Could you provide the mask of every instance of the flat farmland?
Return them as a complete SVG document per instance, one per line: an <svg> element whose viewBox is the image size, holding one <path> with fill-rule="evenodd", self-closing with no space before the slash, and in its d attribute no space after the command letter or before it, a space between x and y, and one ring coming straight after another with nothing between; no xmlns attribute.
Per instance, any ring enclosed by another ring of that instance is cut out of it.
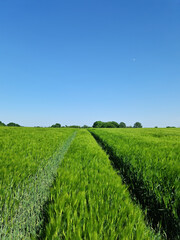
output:
<svg viewBox="0 0 180 240"><path fill-rule="evenodd" d="M55 129L51 128L26 128L0 127L0 239L112 239L180 239L179 229L180 225L180 129L96 129L90 128L86 130L82 129L64 128Z"/></svg>
<svg viewBox="0 0 180 240"><path fill-rule="evenodd" d="M162 232L164 231L166 238L179 239L180 237L179 233L180 229L180 129L93 129L90 130L92 134L101 145L103 149L107 152L115 169L119 170L121 176L128 187L132 197L134 198L136 202L139 202L143 209L147 211L148 218L153 225L153 228L161 228Z"/></svg>

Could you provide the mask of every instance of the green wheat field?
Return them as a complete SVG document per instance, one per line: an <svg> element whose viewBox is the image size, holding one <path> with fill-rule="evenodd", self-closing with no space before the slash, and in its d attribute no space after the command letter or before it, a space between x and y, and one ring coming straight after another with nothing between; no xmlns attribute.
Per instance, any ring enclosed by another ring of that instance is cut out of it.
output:
<svg viewBox="0 0 180 240"><path fill-rule="evenodd" d="M162 129L102 129L94 128L84 129L62 128L57 129L53 128L0 127L0 240L53 239L61 239L76 240L80 239L99 240L116 240L170 239L175 240L180 238L180 129L176 128Z"/></svg>

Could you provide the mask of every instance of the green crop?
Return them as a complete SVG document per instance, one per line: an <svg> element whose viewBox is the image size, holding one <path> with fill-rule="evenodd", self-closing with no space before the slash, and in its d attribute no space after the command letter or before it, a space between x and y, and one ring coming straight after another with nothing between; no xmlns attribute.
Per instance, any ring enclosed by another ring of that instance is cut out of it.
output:
<svg viewBox="0 0 180 240"><path fill-rule="evenodd" d="M155 225L162 225L163 229L167 232L167 235L173 239L180 239L180 161L180 129L93 129L89 130L108 152L112 160L115 167L119 169L123 177L129 188L142 205L142 206L146 208Z"/></svg>
<svg viewBox="0 0 180 240"><path fill-rule="evenodd" d="M49 196L49 188L52 184L61 160L63 157L75 135L72 135L74 130L70 129L66 130L65 129L57 130L53 129L25 128L15 129L17 128L0 128L0 145L1 149L0 154L0 169L1 167L0 177L0 239L31 239L31 237L36 236L36 231L41 225L41 214L42 208Z"/></svg>
<svg viewBox="0 0 180 240"><path fill-rule="evenodd" d="M168 239L180 239L179 233L180 195L180 129L89 129L92 135L86 130L64 128L60 129L48 128L12 128L0 127L0 240L67 239L90 239L94 240L109 239L137 240L162 239L166 234L159 235L159 229L165 231ZM101 148L106 148L109 156ZM156 234L154 230L157 225ZM100 147L96 141L100 142Z"/></svg>
<svg viewBox="0 0 180 240"><path fill-rule="evenodd" d="M160 237L156 235L146 226L142 212L139 207L133 204L126 188L122 183L121 179L113 169L107 156L103 150L98 145L91 135L85 130L79 130L75 139L72 143L58 171L57 177L51 189L49 204L47 212L47 218L45 230L41 237L47 239L90 239L94 240L107 239L121 239L126 240L137 239L141 240L148 239L160 239Z"/></svg>

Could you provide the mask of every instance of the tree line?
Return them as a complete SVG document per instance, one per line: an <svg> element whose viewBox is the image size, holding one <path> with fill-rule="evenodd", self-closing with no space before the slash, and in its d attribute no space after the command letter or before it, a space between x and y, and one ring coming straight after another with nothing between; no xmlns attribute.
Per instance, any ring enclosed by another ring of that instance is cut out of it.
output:
<svg viewBox="0 0 180 240"><path fill-rule="evenodd" d="M114 121L105 122L99 121L97 121L93 123L92 127L95 128L132 128L132 126L125 126L127 125L123 122L118 123ZM72 125L70 126L65 125L65 126L62 127L77 128L90 128L90 126L85 125L81 127L76 125ZM142 124L140 122L136 122L135 124L134 122L133 128L142 128ZM53 128L60 128L61 126L61 124L60 123L56 123L51 126Z"/></svg>
<svg viewBox="0 0 180 240"><path fill-rule="evenodd" d="M139 122L135 122L133 126L125 126L127 125L123 122L118 123L114 121L102 122L104 121L95 121L92 126L92 128L141 128L143 127L141 123ZM60 123L56 123L52 125L49 127L54 128L91 128L91 126L85 125L81 126L77 125L72 125L68 126L68 125L63 126L62 127ZM16 127L22 127L18 124L13 122L8 123L7 125L1 121L0 122L0 128L1 126ZM166 128L175 128L175 126L166 126ZM158 128L156 125L155 128ZM35 127L39 127L41 126L37 126Z"/></svg>
<svg viewBox="0 0 180 240"><path fill-rule="evenodd" d="M104 122L100 121L96 121L96 123L95 121L92 127L95 128L132 128L132 126L125 126L127 125L123 122L118 123L114 121ZM136 122L135 124L134 122L133 128L142 128L142 124L140 122Z"/></svg>
<svg viewBox="0 0 180 240"><path fill-rule="evenodd" d="M7 125L1 121L0 122L0 126L9 126L16 127L20 127L20 125L16 123L12 122L8 123Z"/></svg>

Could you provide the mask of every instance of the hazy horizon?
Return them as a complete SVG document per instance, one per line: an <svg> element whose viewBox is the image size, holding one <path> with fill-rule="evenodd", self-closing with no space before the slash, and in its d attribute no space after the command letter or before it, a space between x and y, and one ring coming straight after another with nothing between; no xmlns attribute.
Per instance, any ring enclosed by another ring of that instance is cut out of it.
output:
<svg viewBox="0 0 180 240"><path fill-rule="evenodd" d="M89 124L84 123L80 124L71 122L69 124L65 123L62 124L63 123L59 121L48 123L45 125L36 124L24 125L22 122L21 124L18 122L11 121L7 122L5 122L1 121L6 124L6 125L11 122L16 123L21 125L19 126L26 127L44 127L42 128L51 127L53 124L60 123L61 125L61 127L70 126L75 125L73 126L77 126L84 127L82 126L86 125L90 127L92 127L92 126L94 122ZM160 128L172 127L180 128L180 126L170 125L169 124L162 126L158 125L150 126L144 126L142 122L139 123L141 123L143 128L153 128L157 127ZM132 127L134 127L133 126L135 122L128 124L126 121L125 123L127 127ZM116 121L118 123L123 122L121 121ZM108 120L110 121L114 121L115 120ZM98 119L97 121L99 121Z"/></svg>

